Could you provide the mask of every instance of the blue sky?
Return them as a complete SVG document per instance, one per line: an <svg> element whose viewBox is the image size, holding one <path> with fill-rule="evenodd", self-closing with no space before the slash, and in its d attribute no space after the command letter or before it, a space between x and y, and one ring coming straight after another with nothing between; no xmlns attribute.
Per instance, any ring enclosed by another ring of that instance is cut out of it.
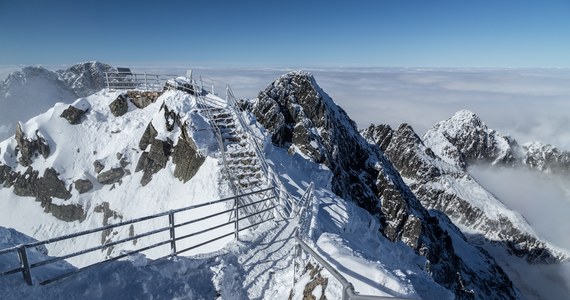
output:
<svg viewBox="0 0 570 300"><path fill-rule="evenodd" d="M570 67L570 4L569 0L521 1L502 0L498 1L419 1L397 0L357 1L152 1L84 1L0 0L0 65L19 64L71 64L88 60L97 60L113 64L127 63L157 65L250 66L284 66L288 67L331 66L419 67Z"/></svg>

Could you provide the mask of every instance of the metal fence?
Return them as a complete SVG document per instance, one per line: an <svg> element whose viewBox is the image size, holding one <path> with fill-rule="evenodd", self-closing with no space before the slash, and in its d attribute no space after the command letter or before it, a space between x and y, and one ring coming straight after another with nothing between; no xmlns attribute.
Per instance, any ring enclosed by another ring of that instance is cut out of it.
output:
<svg viewBox="0 0 570 300"><path fill-rule="evenodd" d="M163 89L168 81L172 81L181 75L166 75L143 73L133 73L129 71L125 72L105 72L105 77L107 89L114 90L134 90L159 91Z"/></svg>
<svg viewBox="0 0 570 300"><path fill-rule="evenodd" d="M86 254L95 251L108 249L117 245L133 241L145 237L165 232L169 233L168 238L161 240L150 245L146 245L80 268L65 271L61 274L41 281L40 285L44 285L72 275L86 269L109 261L116 260L161 246L168 245L170 250L161 258L177 255L203 246L227 237L234 236L235 239L239 239L239 233L275 218L273 214L262 220L253 224L248 221L249 216L266 213L275 208L273 192L273 187L257 191L168 211L101 227L54 238L47 240L30 243L0 250L0 255L5 255L11 253L17 253L19 261L19 267L1 271L0 276L5 276L21 272L25 280L29 285L33 285L32 270L36 268ZM33 261L28 255L28 249L40 247L49 244L80 237L89 234L107 231L114 228L121 227L157 218L166 218L169 225L114 241L108 242L101 245L87 248L68 254L56 257L50 257ZM213 205L219 203L226 203L231 204L231 208L181 222L175 217L183 212ZM233 218L224 223L218 224L179 236L181 228L209 219L233 212ZM182 249L177 248L182 240L197 236L202 236L219 228L226 228L226 231L211 238L204 238L197 243ZM247 213L246 207L259 204L263 202L271 203L266 209L252 213ZM240 199L254 194L260 195L261 200L251 203L245 203Z"/></svg>

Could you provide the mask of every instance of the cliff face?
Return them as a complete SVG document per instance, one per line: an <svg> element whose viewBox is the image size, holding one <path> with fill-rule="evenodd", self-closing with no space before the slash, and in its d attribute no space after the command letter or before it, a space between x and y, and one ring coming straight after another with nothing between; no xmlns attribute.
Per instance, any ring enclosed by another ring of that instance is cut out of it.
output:
<svg viewBox="0 0 570 300"><path fill-rule="evenodd" d="M251 109L257 120L270 132L272 141L276 146L288 148L290 152L298 152L315 162L325 164L334 173L331 184L334 192L345 199L353 200L381 221L381 233L394 242L401 241L428 259L426 269L438 283L452 291L461 299L468 299L477 297L514 298L516 293L509 279L489 255L468 244L466 239L444 214L428 211L418 200L380 148L384 148L383 142L378 146L368 143L357 130L355 124L331 98L319 88L311 74L303 72L291 72L280 77L261 92ZM419 173L437 175L438 169L425 164ZM391 133L391 130L379 128L379 132ZM418 160L412 167L423 163ZM390 139L383 135L388 144Z"/></svg>

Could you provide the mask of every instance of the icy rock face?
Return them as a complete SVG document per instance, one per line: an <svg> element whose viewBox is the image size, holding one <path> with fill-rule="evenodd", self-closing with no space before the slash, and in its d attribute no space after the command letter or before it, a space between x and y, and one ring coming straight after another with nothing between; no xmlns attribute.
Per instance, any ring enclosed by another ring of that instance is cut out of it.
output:
<svg viewBox="0 0 570 300"><path fill-rule="evenodd" d="M101 90L106 87L106 81L105 72L113 72L117 70L114 67L100 62L93 61L91 62L86 62L75 65L65 70L61 70L57 71L59 79L65 83L73 90L78 97L85 97Z"/></svg>
<svg viewBox="0 0 570 300"><path fill-rule="evenodd" d="M402 241L417 253L426 257L428 262L426 268L432 275L435 281L452 291L461 299L487 296L502 299L515 298L515 292L509 279L491 257L470 246L468 253L456 254L455 243L466 243L465 238L455 226L444 216L432 216L420 203L392 165L384 156L378 147L370 144L359 134L354 123L341 108L336 105L329 96L320 89L311 75L303 72L292 72L282 76L261 92L251 109L259 122L271 133L272 141L275 145L287 148L291 151L298 151L315 162L324 164L333 172L332 187L334 192L345 199L351 199L380 219L382 225L381 232L392 241ZM387 128L378 132L391 133Z"/></svg>
<svg viewBox="0 0 570 300"><path fill-rule="evenodd" d="M446 161L459 167L465 170L467 165L472 162L479 161L489 162L493 164L497 164L512 165L516 164L516 158L514 150L517 146L516 141L487 127L476 114L467 110L461 110L449 119L441 122L437 124L424 135L424 140L427 146Z"/></svg>
<svg viewBox="0 0 570 300"><path fill-rule="evenodd" d="M565 255L552 249L548 245L541 241L531 232L521 228L520 223L527 223L505 207L474 180L463 170L448 164L438 157L427 147L409 125L403 124L395 131L386 125L371 126L361 132L370 142L381 146L385 154L398 170L402 176L408 179L408 184L423 206L443 212L452 219L455 223L480 233L495 244L505 247L510 253L523 258L532 263L554 263L565 259ZM495 209L490 213L477 206L477 202L483 203L487 206L494 205ZM460 190L470 191L464 193Z"/></svg>

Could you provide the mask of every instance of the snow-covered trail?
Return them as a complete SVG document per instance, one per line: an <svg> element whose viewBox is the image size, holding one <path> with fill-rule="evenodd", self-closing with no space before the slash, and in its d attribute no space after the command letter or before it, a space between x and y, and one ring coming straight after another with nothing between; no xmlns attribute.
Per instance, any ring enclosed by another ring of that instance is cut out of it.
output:
<svg viewBox="0 0 570 300"><path fill-rule="evenodd" d="M228 247L229 252L219 259L225 261L218 267L227 272L230 268L234 274L233 279L239 279L241 287L236 291L236 286L224 286L224 280L220 280L220 293L222 299L244 299L244 295L248 299L288 299L292 287L291 283L293 279L293 265L295 243L294 234L297 223L297 219L286 219L280 221L265 223L250 234L240 237L240 241L235 241L235 248L232 244Z"/></svg>

